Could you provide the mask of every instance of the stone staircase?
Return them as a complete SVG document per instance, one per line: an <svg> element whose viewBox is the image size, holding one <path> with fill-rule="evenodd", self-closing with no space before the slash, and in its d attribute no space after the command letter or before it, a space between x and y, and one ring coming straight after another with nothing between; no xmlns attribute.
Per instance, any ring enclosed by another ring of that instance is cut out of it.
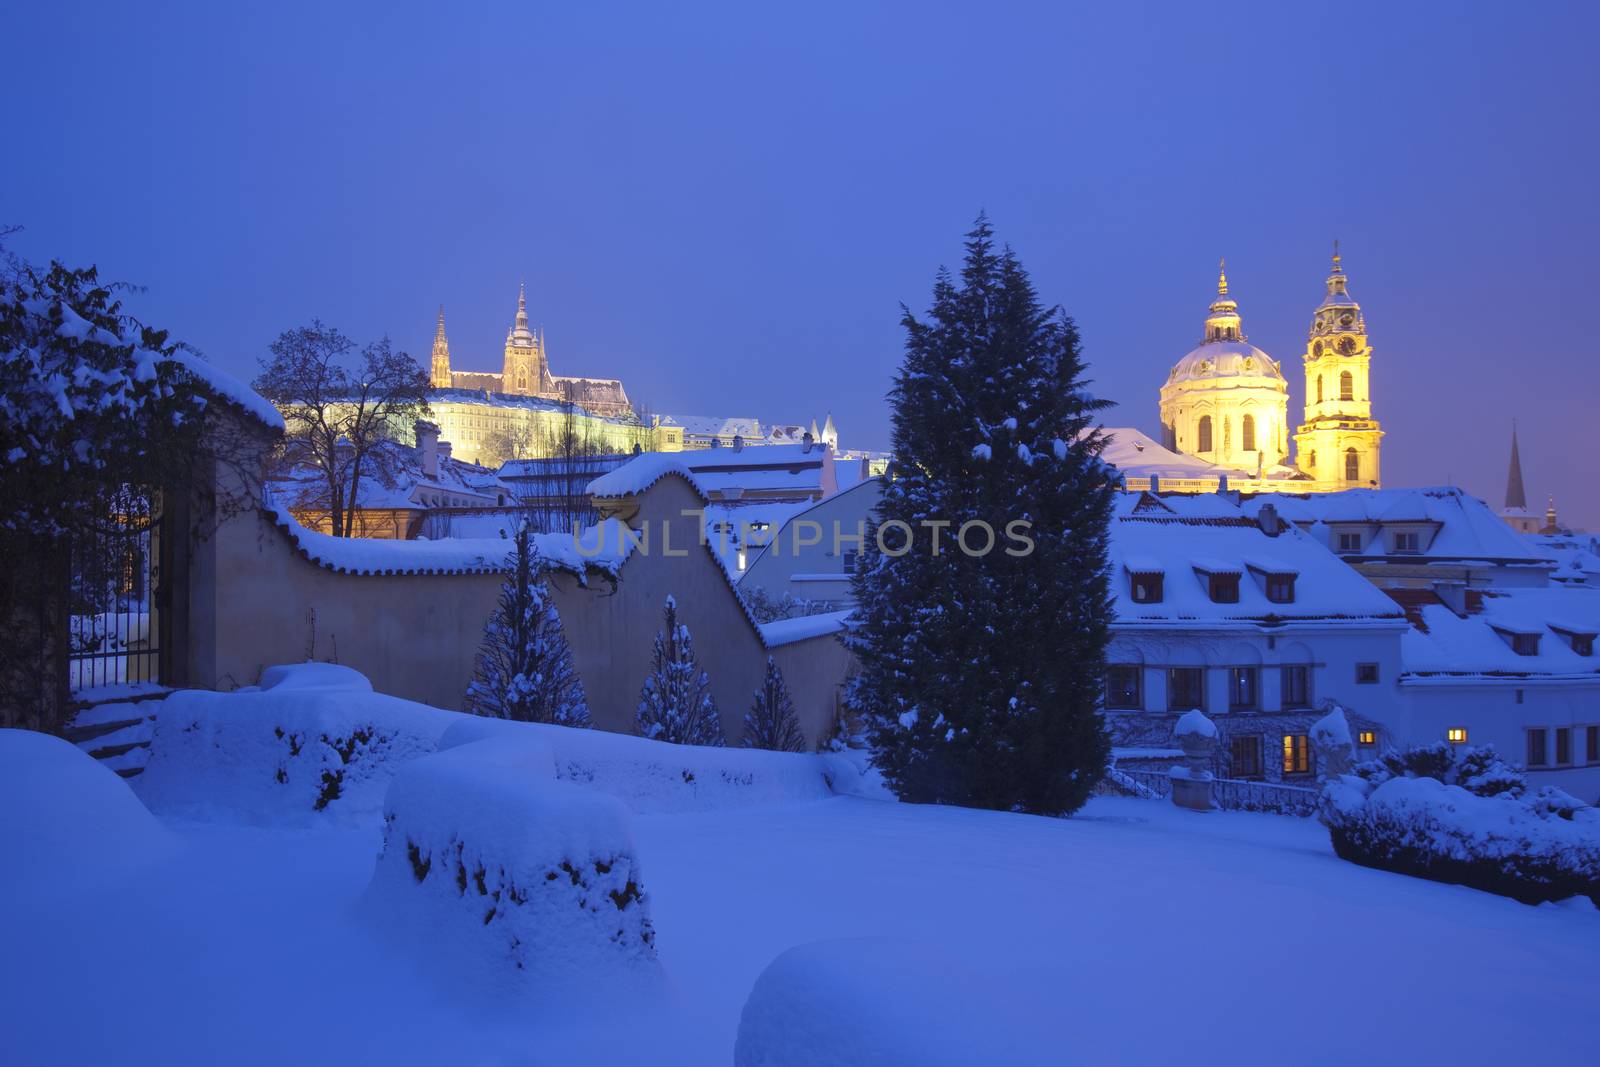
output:
<svg viewBox="0 0 1600 1067"><path fill-rule="evenodd" d="M123 777L130 778L142 773L148 760L157 708L171 690L149 688L127 694L81 703L63 733L64 737Z"/></svg>

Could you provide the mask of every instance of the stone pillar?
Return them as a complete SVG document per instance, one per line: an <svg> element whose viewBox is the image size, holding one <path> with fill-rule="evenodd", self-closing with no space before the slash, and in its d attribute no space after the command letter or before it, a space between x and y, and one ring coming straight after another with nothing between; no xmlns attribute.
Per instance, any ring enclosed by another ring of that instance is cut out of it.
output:
<svg viewBox="0 0 1600 1067"><path fill-rule="evenodd" d="M1175 805L1201 811L1212 810L1211 786L1214 776L1211 769L1218 743L1216 725L1200 711L1193 710L1181 716L1175 728L1175 739L1184 752L1185 766L1171 768L1169 774L1171 785L1171 798Z"/></svg>

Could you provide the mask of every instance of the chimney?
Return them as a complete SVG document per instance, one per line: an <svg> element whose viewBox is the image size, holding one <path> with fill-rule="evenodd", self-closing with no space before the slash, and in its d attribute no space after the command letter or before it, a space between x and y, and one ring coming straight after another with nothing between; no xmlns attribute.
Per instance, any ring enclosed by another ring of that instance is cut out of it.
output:
<svg viewBox="0 0 1600 1067"><path fill-rule="evenodd" d="M1228 476L1224 473L1219 475L1217 494L1225 496L1228 492Z"/></svg>
<svg viewBox="0 0 1600 1067"><path fill-rule="evenodd" d="M741 451L744 446L744 441L742 435L736 433L733 438L732 447L735 452Z"/></svg>
<svg viewBox="0 0 1600 1067"><path fill-rule="evenodd" d="M814 442L814 438L812 432L806 431L802 438L802 449L803 453L810 453Z"/></svg>
<svg viewBox="0 0 1600 1067"><path fill-rule="evenodd" d="M1152 474L1149 480L1149 492L1153 495L1160 495L1160 480L1158 475Z"/></svg>
<svg viewBox="0 0 1600 1067"><path fill-rule="evenodd" d="M1281 521L1274 503L1269 502L1261 505L1258 514L1258 522L1263 532L1269 536L1276 537L1282 530Z"/></svg>
<svg viewBox="0 0 1600 1067"><path fill-rule="evenodd" d="M720 438L715 436L711 438L709 447L713 449L720 448L721 446L721 442Z"/></svg>
<svg viewBox="0 0 1600 1067"><path fill-rule="evenodd" d="M424 420L418 420L415 425L415 435L420 462L424 476L431 479L438 477L438 465L439 427L435 423Z"/></svg>
<svg viewBox="0 0 1600 1067"><path fill-rule="evenodd" d="M452 454L452 444L448 441L444 440L440 440L437 445L439 460L441 461L441 465L451 460Z"/></svg>

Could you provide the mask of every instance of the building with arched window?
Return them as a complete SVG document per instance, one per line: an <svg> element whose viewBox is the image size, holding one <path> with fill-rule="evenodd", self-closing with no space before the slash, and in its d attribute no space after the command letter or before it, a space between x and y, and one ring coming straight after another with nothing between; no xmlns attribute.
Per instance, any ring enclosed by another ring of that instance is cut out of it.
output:
<svg viewBox="0 0 1600 1067"><path fill-rule="evenodd" d="M1215 464L1217 479L1258 491L1323 492L1380 485L1379 444L1383 433L1372 415L1369 373L1371 350L1360 305L1350 296L1337 249L1325 297L1314 313L1304 358L1306 398L1303 421L1294 432L1292 457L1287 416L1288 390L1278 362L1247 341L1236 301L1229 294L1225 270L1219 277L1217 298L1210 306L1201 343L1175 364L1159 394L1164 447Z"/></svg>
<svg viewBox="0 0 1600 1067"><path fill-rule="evenodd" d="M1176 363L1161 391L1161 417L1166 448L1191 454L1228 469L1260 475L1292 475L1292 469L1283 466L1288 461L1287 386L1277 362L1247 341L1236 301L1229 296L1225 270L1219 274L1218 293L1205 320L1202 342Z"/></svg>

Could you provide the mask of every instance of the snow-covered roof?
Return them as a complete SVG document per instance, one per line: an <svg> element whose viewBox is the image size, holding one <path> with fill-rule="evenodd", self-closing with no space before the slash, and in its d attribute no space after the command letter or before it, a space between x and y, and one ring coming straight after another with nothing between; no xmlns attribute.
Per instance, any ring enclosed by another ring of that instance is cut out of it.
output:
<svg viewBox="0 0 1600 1067"><path fill-rule="evenodd" d="M495 506L513 495L512 489L487 468L439 454L435 476L425 475L420 449L394 441L378 442L367 456L357 498L357 507L367 509L421 510L442 506ZM328 488L320 469L307 460L275 474L268 484L276 501L292 508L326 508Z"/></svg>
<svg viewBox="0 0 1600 1067"><path fill-rule="evenodd" d="M524 395L515 395L477 389L435 388L428 391L428 397L431 403L464 404L503 408L523 408L564 413L570 410L567 401ZM640 425L638 418L631 415L600 416L586 409L579 412L585 418L619 425L636 426ZM493 379L497 382L501 375L483 374L484 379ZM454 372L460 377L466 372Z"/></svg>
<svg viewBox="0 0 1600 1067"><path fill-rule="evenodd" d="M1325 543L1331 543L1330 525L1349 524L1376 526L1418 526L1424 535L1417 551L1403 553L1403 559L1480 560L1537 566L1549 559L1514 531L1482 501L1455 487L1392 489L1353 489L1330 493L1301 495L1259 494L1246 498L1241 505L1245 514L1254 517L1263 504L1272 503L1282 518L1311 529ZM1395 557L1386 542L1364 548L1361 557Z"/></svg>
<svg viewBox="0 0 1600 1067"><path fill-rule="evenodd" d="M177 363L207 387L210 391L245 411L267 426L281 430L285 425L281 414L276 407L241 381L195 354L180 350L165 357L169 361Z"/></svg>
<svg viewBox="0 0 1600 1067"><path fill-rule="evenodd" d="M1193 477L1241 473L1220 467L1194 456L1181 454L1167 448L1140 430L1129 427L1105 427L1100 429L1107 442L1101 458L1125 475L1137 477Z"/></svg>
<svg viewBox="0 0 1600 1067"><path fill-rule="evenodd" d="M757 627L765 646L771 648L837 632L844 630L854 608L841 611L791 618L761 625Z"/></svg>
<svg viewBox="0 0 1600 1067"><path fill-rule="evenodd" d="M740 490L757 491L789 490L807 496L830 490L831 455L824 446L754 446L741 448L719 448L687 451L643 453L589 483L588 492L595 497L619 497L642 493L667 473L679 474L705 495L734 496Z"/></svg>
<svg viewBox="0 0 1600 1067"><path fill-rule="evenodd" d="M482 574L506 572L510 544L503 538L452 538L434 541L335 537L306 529L281 505L267 512L304 558L329 570L354 575L427 574ZM624 535L618 520L608 519L582 533L576 540L571 533L536 534L535 538L540 554L550 566L584 577L590 570L614 575L632 549L633 539Z"/></svg>
<svg viewBox="0 0 1600 1067"><path fill-rule="evenodd" d="M737 563L740 550L746 551L746 566L753 562L758 552L771 541L792 517L815 506L806 502L757 499L720 500L707 503L704 508L707 543L718 556L728 574L736 581L743 575ZM750 531L750 545L744 539L746 530Z"/></svg>
<svg viewBox="0 0 1600 1067"><path fill-rule="evenodd" d="M662 425L682 427L686 434L701 436L741 436L747 439L759 438L762 434L760 422L754 418L687 415L664 415L659 418Z"/></svg>
<svg viewBox="0 0 1600 1067"><path fill-rule="evenodd" d="M1557 565L1550 578L1563 582L1583 582L1600 585L1600 538L1592 534L1521 534L1524 539L1536 554L1552 560Z"/></svg>
<svg viewBox="0 0 1600 1067"><path fill-rule="evenodd" d="M1600 590L1579 586L1554 585L1541 588L1513 588L1483 591L1480 610L1461 616L1440 603L1420 606L1420 626L1407 632L1402 639L1402 662L1404 674L1419 677L1588 675L1600 685L1600 655L1578 655L1570 636L1600 633ZM1537 648L1534 655L1518 655L1507 635L1537 635Z"/></svg>
<svg viewBox="0 0 1600 1067"><path fill-rule="evenodd" d="M1272 537L1228 499L1217 495L1155 497L1142 493L1117 496L1109 539L1114 607L1117 624L1176 624L1190 627L1252 625L1268 620L1343 620L1405 624L1400 606L1302 530L1287 525ZM1152 603L1134 602L1130 575L1165 571L1161 601ZM1241 575L1237 603L1213 603L1206 573ZM1288 604L1268 601L1263 577L1266 573L1294 574L1294 600Z"/></svg>

